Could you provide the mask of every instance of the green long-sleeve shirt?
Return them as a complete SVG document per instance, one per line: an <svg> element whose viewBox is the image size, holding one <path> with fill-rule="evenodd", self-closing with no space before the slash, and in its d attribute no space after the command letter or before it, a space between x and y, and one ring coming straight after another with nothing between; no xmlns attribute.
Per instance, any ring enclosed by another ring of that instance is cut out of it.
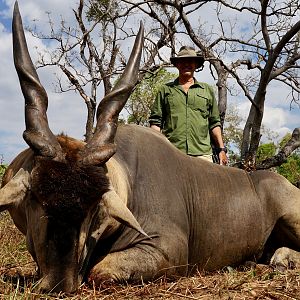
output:
<svg viewBox="0 0 300 300"><path fill-rule="evenodd" d="M151 125L156 125L160 127L167 138L180 150L189 155L204 155L212 153L210 135L210 130L217 126L220 126L220 120L219 113L213 90L208 84L196 81L189 89L187 93L180 87L178 78L173 82L167 83L161 87L153 104L149 121Z"/></svg>

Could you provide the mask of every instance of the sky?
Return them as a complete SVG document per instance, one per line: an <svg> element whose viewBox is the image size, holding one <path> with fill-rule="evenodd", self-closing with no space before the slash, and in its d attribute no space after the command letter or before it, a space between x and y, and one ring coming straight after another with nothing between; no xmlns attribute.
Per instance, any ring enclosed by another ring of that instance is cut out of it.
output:
<svg viewBox="0 0 300 300"><path fill-rule="evenodd" d="M27 147L26 143L23 141L22 134L25 128L24 119L24 100L13 63L12 52L11 21L13 0L0 0L0 162L9 163L19 152ZM78 94L72 92L61 94L55 93L53 84L55 80L54 69L48 68L38 69L39 77L48 94L49 103L47 112L49 124L53 133L56 134L63 132L75 138L83 139L85 128L85 123L87 110L83 101ZM292 132L293 129L300 126L300 108L295 104L290 111L290 104L286 99L288 95L288 90L278 83L270 86L267 92L267 96L264 119L264 124L270 128L281 136L288 132ZM71 23L74 21L71 8L77 3L73 0L38 0L18 0L24 26L32 26L36 23L42 32L47 26L47 16L46 12L50 12L53 19L58 23L62 17ZM33 37L26 31L26 37L30 53L33 61L37 60L37 54L36 49L43 49L51 47L51 45ZM238 97L230 97L229 102L234 104L238 109L241 115L245 117L249 114L250 103ZM208 66L206 64L204 70L196 74L196 78L200 81L204 81L212 84L216 84L210 74ZM209 11L205 15L210 19Z"/></svg>
<svg viewBox="0 0 300 300"><path fill-rule="evenodd" d="M13 63L12 50L11 21L13 1L9 0L4 1L0 0L0 155L0 159L4 160L4 163L8 163L21 151L28 147L22 137L23 132L25 128L24 111L24 100ZM86 109L85 104L77 94L73 93L67 93L61 94L55 93L53 84L55 80L54 69L43 68L38 70L39 77L48 94L48 110L47 114L50 127L54 134L65 133L76 138L83 139L85 129ZM22 17L24 26L33 24L32 20L36 19L40 22L47 19L46 11L51 11L54 18L59 19L62 14L66 18L70 18L72 13L71 6L74 5L74 1L67 0L61 1L54 0L48 1L41 0L37 1L19 0L19 7ZM30 33L26 33L26 37L30 53L33 61L37 59L36 47L41 49L47 46L42 41L32 37Z"/></svg>

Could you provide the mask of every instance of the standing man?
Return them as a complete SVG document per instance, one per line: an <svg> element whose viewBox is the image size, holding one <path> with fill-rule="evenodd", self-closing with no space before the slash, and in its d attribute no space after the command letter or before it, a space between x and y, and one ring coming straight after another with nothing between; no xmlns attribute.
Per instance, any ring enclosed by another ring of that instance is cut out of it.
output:
<svg viewBox="0 0 300 300"><path fill-rule="evenodd" d="M223 143L219 113L213 90L208 84L197 81L194 77L194 71L203 66L204 60L203 56L198 55L193 47L182 46L178 55L170 58L171 62L179 71L179 77L173 82L168 83L162 86L158 93L152 108L149 120L151 128L162 132L169 140L173 144L180 150L188 155L195 156L208 160L212 162L212 157L211 136L216 145L221 165L226 165L227 161L226 148Z"/></svg>

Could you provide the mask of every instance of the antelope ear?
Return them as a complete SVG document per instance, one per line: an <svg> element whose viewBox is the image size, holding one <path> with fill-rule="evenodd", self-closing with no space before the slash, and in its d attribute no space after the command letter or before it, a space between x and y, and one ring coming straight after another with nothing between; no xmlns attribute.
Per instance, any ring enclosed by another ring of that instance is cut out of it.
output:
<svg viewBox="0 0 300 300"><path fill-rule="evenodd" d="M115 191L111 190L103 195L102 201L104 201L105 205L110 216L124 225L128 226L137 231L148 238L150 238L144 231L136 219L131 212L127 207L122 200L117 194Z"/></svg>
<svg viewBox="0 0 300 300"><path fill-rule="evenodd" d="M29 184L29 179L30 177L29 172L21 168L9 182L4 186L0 189L0 212L5 210L9 208L9 207L22 201L23 200L30 185Z"/></svg>

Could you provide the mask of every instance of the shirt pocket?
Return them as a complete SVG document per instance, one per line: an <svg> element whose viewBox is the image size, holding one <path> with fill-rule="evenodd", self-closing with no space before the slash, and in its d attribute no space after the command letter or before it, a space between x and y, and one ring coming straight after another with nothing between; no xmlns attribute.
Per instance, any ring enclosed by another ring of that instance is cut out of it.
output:
<svg viewBox="0 0 300 300"><path fill-rule="evenodd" d="M179 97L175 94L170 93L166 95L165 94L165 99L166 107L170 114L177 114L183 111L185 111L185 101L184 101Z"/></svg>
<svg viewBox="0 0 300 300"><path fill-rule="evenodd" d="M203 117L203 118L207 118L209 115L209 99L198 94L195 94L195 96L192 103L191 107L192 109L200 112Z"/></svg>

